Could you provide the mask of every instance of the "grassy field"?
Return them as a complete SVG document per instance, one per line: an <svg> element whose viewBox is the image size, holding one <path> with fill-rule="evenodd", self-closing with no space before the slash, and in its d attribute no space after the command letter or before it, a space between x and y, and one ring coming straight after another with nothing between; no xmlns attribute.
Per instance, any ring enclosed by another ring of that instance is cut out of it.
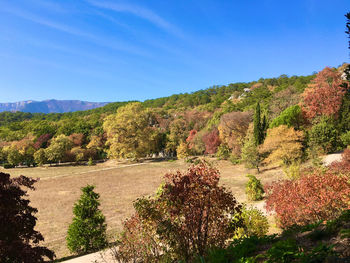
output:
<svg viewBox="0 0 350 263"><path fill-rule="evenodd" d="M89 184L96 185L96 190L101 196L101 207L108 223L108 233L111 238L121 229L122 221L133 213L132 203L136 198L154 193L160 184L165 173L185 169L189 165L181 161L170 162L166 161L135 164L119 164L111 161L93 166L73 166L51 167L20 168L1 170L14 176L23 175L41 179L36 184L36 190L28 192L32 207L39 208L37 228L45 238L44 244L55 251L58 257L68 256L69 252L66 247L65 236L73 215L72 210L74 203L79 197L81 193L80 188ZM215 166L221 171L221 183L233 192L235 197L242 202L246 201L244 189L247 181L246 174L251 173L255 174L255 170L250 170L241 165L233 165L226 161L218 161ZM281 170L271 169L262 172L257 176L264 184L283 177ZM273 227L271 231L277 231Z"/></svg>

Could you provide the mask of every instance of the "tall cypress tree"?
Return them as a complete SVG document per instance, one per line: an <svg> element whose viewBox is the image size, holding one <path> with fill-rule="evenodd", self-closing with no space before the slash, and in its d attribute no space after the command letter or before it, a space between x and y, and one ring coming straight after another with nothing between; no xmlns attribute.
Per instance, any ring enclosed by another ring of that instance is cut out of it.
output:
<svg viewBox="0 0 350 263"><path fill-rule="evenodd" d="M97 251L107 246L106 231L105 217L99 209L100 202L99 201L99 194L94 192L94 186L88 185L80 190L83 192L80 198L75 204L73 211L74 216L72 224L69 226L67 238L67 245L70 251L79 254Z"/></svg>
<svg viewBox="0 0 350 263"><path fill-rule="evenodd" d="M254 117L254 137L256 145L260 145L263 141L264 137L264 134L262 125L261 120L261 116L260 103L258 102L256 106Z"/></svg>

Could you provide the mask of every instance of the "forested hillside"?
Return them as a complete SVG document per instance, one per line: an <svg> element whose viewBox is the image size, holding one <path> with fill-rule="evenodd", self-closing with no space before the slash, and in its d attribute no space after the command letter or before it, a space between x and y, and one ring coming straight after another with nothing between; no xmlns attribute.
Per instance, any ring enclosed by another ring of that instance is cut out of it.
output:
<svg viewBox="0 0 350 263"><path fill-rule="evenodd" d="M326 68L315 75L303 76L291 76L283 75L277 78L262 79L247 83L235 83L223 86L216 86L188 94L181 94L140 102L135 101L110 103L103 107L91 110L57 114L53 113L48 114L15 112L6 112L0 113L1 162L7 166L27 165L106 158L127 158L136 159L158 155L184 158L192 155L215 154L220 158L229 159L235 162L242 160L256 167L260 165L252 164L251 153L258 145L261 158L270 154L270 158L263 158L265 162L273 161L275 140L287 132L291 132L291 137L296 136L294 142L299 142L300 146L294 154L301 159L314 157L321 153L328 153L343 149L349 142L349 90L343 73L346 65L337 68ZM260 136L259 143L252 144L251 137ZM278 136L271 137L277 130L283 130ZM276 152L277 159L283 154ZM266 143L262 144L266 136Z"/></svg>

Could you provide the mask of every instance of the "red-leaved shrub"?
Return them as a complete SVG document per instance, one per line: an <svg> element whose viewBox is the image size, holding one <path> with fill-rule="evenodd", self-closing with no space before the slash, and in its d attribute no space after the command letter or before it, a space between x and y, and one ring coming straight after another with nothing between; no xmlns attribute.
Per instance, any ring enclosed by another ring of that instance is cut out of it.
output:
<svg viewBox="0 0 350 263"><path fill-rule="evenodd" d="M203 163L191 167L185 172L178 172L165 175L165 182L154 197L138 199L134 204L136 215L124 223L124 231L119 241L118 253L129 262L159 262L160 257L169 257L167 262L192 262L194 255L203 256L211 247L225 247L226 241L234 236L235 229L241 222L231 220L236 217L240 218L242 208L238 203L230 191L219 184L219 171Z"/></svg>
<svg viewBox="0 0 350 263"><path fill-rule="evenodd" d="M286 180L274 182L265 187L266 197L266 207L268 211L275 211L280 227L285 228L294 225L303 225L316 222L322 220L327 220L332 219L339 215L345 209L350 208L350 184L349 177L339 174L334 173L331 169L324 173L316 170L312 173L302 175L298 180Z"/></svg>
<svg viewBox="0 0 350 263"><path fill-rule="evenodd" d="M333 162L330 167L330 169L337 173L348 174L350 174L350 148L348 148L344 150L341 161Z"/></svg>

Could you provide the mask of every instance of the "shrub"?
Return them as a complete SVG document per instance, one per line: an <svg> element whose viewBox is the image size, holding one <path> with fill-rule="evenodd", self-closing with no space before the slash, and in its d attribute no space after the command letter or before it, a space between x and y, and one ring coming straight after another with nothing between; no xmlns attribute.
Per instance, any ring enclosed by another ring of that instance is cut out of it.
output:
<svg viewBox="0 0 350 263"><path fill-rule="evenodd" d="M293 162L290 166L287 166L283 167L283 170L286 175L289 179L296 179L300 177L300 161L295 161L297 162Z"/></svg>
<svg viewBox="0 0 350 263"><path fill-rule="evenodd" d="M269 228L269 224L267 218L259 209L252 207L248 208L244 207L242 211L241 217L242 221L242 227L237 228L236 232L235 233L235 237L238 238L248 237L255 236L262 237L267 234Z"/></svg>
<svg viewBox="0 0 350 263"><path fill-rule="evenodd" d="M340 136L342 143L346 146L350 145L350 131L349 131L345 133L344 133Z"/></svg>
<svg viewBox="0 0 350 263"><path fill-rule="evenodd" d="M342 158L341 161L335 162L332 163L330 167L331 170L337 173L348 174L350 174L350 147L346 148L342 154Z"/></svg>
<svg viewBox="0 0 350 263"><path fill-rule="evenodd" d="M88 160L87 164L89 165L87 166L91 166L94 165L94 162L92 158L90 157Z"/></svg>
<svg viewBox="0 0 350 263"><path fill-rule="evenodd" d="M4 163L3 165L4 169L16 168L15 167L15 165L7 163Z"/></svg>
<svg viewBox="0 0 350 263"><path fill-rule="evenodd" d="M275 182L265 187L266 197L266 207L268 211L275 211L278 220L278 224L283 228L289 227L293 225L301 225L313 223L322 220L327 220L332 219L339 215L343 210L350 207L350 182L347 177L334 173L331 169L323 173L317 169L310 173L301 175L300 179L294 180L286 180Z"/></svg>
<svg viewBox="0 0 350 263"><path fill-rule="evenodd" d="M0 173L0 262L44 262L44 258L46 257L52 260L55 256L54 252L45 247L38 245L44 239L40 232L34 230L37 218L35 216L38 210L30 206L30 201L26 199L27 193L24 188L34 190L33 184L37 181L36 180L23 176L11 179L9 174Z"/></svg>
<svg viewBox="0 0 350 263"><path fill-rule="evenodd" d="M106 234L106 230L105 217L99 209L99 194L94 192L94 186L88 185L85 187L81 188L82 192L83 192L79 200L75 204L73 210L74 215L72 224L69 227L67 237L67 245L70 251L78 254L91 252L99 250L103 248L107 245Z"/></svg>
<svg viewBox="0 0 350 263"><path fill-rule="evenodd" d="M117 247L112 248L112 254L114 258L119 262L139 262L138 260L142 259L143 262L159 262L161 258L165 256L165 252L160 244L154 231L155 227L144 221L136 214L130 218L125 221L123 225L123 231L120 235L117 242Z"/></svg>
<svg viewBox="0 0 350 263"><path fill-rule="evenodd" d="M152 229L146 233L150 233L152 240L157 240L157 244L161 245L162 254L171 256L171 262L180 261L191 262L195 255L204 256L209 249L213 247L225 247L225 240L232 238L239 221L234 224L231 222L234 215L241 213L241 206L239 206L232 194L223 187L219 186L219 173L217 170L206 165L204 162L196 166L192 166L184 174L179 171L172 174L165 174L165 182L161 190L156 197L139 199L134 204L138 216L142 224L142 227L132 233L137 237L142 236L142 233L138 231L149 227ZM128 239L135 247L139 246L140 238L135 239L135 244L132 239ZM119 249L123 251L129 245L122 241ZM133 259L135 263L137 260L143 260L142 256L135 261L131 252L129 260ZM155 257L156 254L153 255L153 259L147 262L160 262Z"/></svg>
<svg viewBox="0 0 350 263"><path fill-rule="evenodd" d="M248 174L247 176L249 179L246 185L246 194L249 201L256 201L261 200L263 199L264 189L262 184L260 180L259 180L253 175Z"/></svg>
<svg viewBox="0 0 350 263"><path fill-rule="evenodd" d="M217 151L216 156L219 160L226 160L230 157L231 153L230 149L229 148L226 144L220 144L218 147Z"/></svg>

